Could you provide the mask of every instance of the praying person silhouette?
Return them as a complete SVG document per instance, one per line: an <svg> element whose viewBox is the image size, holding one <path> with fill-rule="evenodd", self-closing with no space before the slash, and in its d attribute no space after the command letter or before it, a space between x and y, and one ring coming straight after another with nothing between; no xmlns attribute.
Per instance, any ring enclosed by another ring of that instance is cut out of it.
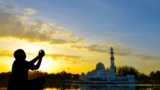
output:
<svg viewBox="0 0 160 90"><path fill-rule="evenodd" d="M45 79L42 77L37 78L30 80L28 80L28 72L31 68L31 70L35 70L39 68L41 64L42 59L45 54L44 50L40 50L38 54L34 59L30 61L26 61L25 58L26 60L26 55L23 49L17 49L14 53L15 61L13 63L12 67L12 71L11 76L8 83L7 90L41 90L39 89L43 88L43 86Z"/></svg>

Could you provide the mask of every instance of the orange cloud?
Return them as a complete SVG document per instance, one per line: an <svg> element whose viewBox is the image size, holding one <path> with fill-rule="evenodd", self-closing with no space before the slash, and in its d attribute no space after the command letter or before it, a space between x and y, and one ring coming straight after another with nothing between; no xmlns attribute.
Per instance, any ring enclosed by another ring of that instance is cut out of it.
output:
<svg viewBox="0 0 160 90"><path fill-rule="evenodd" d="M78 62L82 61L82 57L77 55L72 55L58 54L47 54L47 56L52 58L54 60L63 60L69 62L71 61L75 63Z"/></svg>
<svg viewBox="0 0 160 90"><path fill-rule="evenodd" d="M3 57L9 57L13 56L13 52L12 51L4 50L0 50L0 56Z"/></svg>

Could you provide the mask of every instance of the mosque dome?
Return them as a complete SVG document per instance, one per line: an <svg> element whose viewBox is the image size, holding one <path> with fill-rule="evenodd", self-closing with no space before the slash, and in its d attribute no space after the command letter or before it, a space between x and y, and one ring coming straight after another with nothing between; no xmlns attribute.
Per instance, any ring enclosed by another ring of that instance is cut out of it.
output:
<svg viewBox="0 0 160 90"><path fill-rule="evenodd" d="M99 62L98 64L97 62L96 69L97 70L105 70L105 67L103 63Z"/></svg>

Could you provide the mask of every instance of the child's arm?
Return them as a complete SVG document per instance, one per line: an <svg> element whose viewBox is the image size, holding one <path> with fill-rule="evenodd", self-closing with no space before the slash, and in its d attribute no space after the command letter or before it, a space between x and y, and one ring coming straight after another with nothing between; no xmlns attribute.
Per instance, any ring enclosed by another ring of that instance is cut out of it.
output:
<svg viewBox="0 0 160 90"><path fill-rule="evenodd" d="M41 64L42 58L45 54L46 53L42 50L40 50L39 53L39 55L32 60L30 61L31 67L30 67L32 70L37 69L39 68ZM38 61L36 65L33 64L37 61Z"/></svg>

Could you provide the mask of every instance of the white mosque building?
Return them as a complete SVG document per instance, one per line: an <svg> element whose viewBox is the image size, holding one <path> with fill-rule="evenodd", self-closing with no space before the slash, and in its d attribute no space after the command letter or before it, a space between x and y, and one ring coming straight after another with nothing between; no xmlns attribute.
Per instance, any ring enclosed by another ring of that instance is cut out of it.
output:
<svg viewBox="0 0 160 90"><path fill-rule="evenodd" d="M116 74L115 69L114 58L115 60L114 55L113 49L111 46L110 53L111 55L110 60L111 64L110 67L110 71L107 71L105 68L104 64L100 62L98 63L97 64L95 70L90 71L85 75L83 72L80 77L80 81L84 83L133 83L135 82L134 75L118 76Z"/></svg>

